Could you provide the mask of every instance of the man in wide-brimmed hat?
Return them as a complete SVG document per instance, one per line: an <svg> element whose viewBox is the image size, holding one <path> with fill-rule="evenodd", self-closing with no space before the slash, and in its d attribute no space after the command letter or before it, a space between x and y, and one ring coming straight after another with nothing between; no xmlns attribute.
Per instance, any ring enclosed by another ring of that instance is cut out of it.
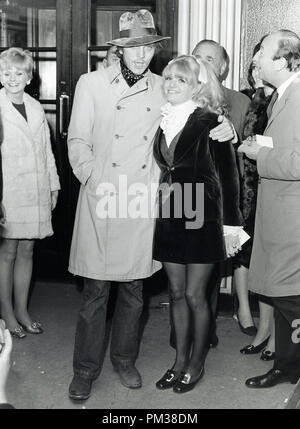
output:
<svg viewBox="0 0 300 429"><path fill-rule="evenodd" d="M128 12L121 15L119 25L120 37L107 43L118 47L119 62L114 62L109 66L82 76L77 83L68 138L69 157L74 173L81 183L71 248L69 270L74 274L84 277L83 303L79 315L76 332L73 363L74 377L69 388L70 399L83 400L89 397L92 383L99 375L101 368L100 360L104 352L104 340L107 303L111 281L120 283L113 320L110 353L112 363L123 385L129 388L140 388L142 383L141 377L135 366L139 345L139 323L143 307L142 290L142 279L149 277L161 268L160 263L152 260L152 246L154 227L154 220L150 208L146 214L139 209L148 201L152 209L151 185L158 182L158 169L154 162L152 152L152 141L161 119L160 109L164 102L161 78L149 71L149 65L155 53L157 43L169 38L157 34L151 13L147 10L140 10L136 13Z"/></svg>
<svg viewBox="0 0 300 429"><path fill-rule="evenodd" d="M123 385L129 388L141 388L141 377L134 365L138 352L139 343L138 338L140 317L143 308L142 279L150 276L161 268L160 263L152 260L152 244L154 224L154 218L134 218L128 213L116 218L99 216L99 205L102 201L98 184L110 183L115 189L107 195L108 205L116 195L121 194L120 178L125 179L128 188L135 183L144 184L147 190L158 178L152 155L152 140L160 122L160 108L164 102L161 87L161 78L150 71L148 67L154 55L157 42L170 38L157 35L151 13L147 10L140 10L135 13L129 12L123 13L120 18L120 38L107 42L118 47L119 62L115 62L110 66L81 76L77 84L68 136L69 157L74 173L81 183L71 249L69 271L84 278L83 304L78 317L74 351L74 377L69 389L70 399L83 400L89 398L92 382L101 373L100 360L103 353L107 303L111 281L120 283L112 327L111 359Z"/></svg>

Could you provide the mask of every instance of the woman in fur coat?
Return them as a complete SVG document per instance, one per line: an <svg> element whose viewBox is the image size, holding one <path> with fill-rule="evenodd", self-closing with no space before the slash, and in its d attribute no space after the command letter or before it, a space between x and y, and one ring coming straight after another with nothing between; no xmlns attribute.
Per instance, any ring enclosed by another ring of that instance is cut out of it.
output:
<svg viewBox="0 0 300 429"><path fill-rule="evenodd" d="M49 130L44 112L39 102L34 99L24 92L26 85L30 83L32 77L33 61L30 53L19 48L10 48L0 54L0 79L3 87L0 91L0 105L3 129L2 156L3 184L3 204L5 212L5 223L0 226L0 289L1 315L12 335L18 338L24 338L27 333L38 334L43 332L40 323L32 320L27 310L28 293L32 274L32 260L34 241L52 235L51 213L55 206L60 186L54 158L51 147ZM13 309L12 298L13 291L15 305Z"/></svg>

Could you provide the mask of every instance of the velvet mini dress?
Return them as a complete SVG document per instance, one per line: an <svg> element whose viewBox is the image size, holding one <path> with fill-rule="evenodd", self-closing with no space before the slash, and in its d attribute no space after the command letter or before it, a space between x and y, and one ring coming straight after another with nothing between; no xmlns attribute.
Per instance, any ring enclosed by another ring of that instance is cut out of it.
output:
<svg viewBox="0 0 300 429"><path fill-rule="evenodd" d="M223 233L223 225L241 226L243 222L239 206L239 179L234 150L230 142L218 143L210 139L209 134L211 129L218 125L216 114L197 108L189 117L184 127L176 136L168 148L162 128L158 129L154 141L154 157L161 170L160 181L160 190L157 194L157 214L154 237L153 250L153 258L159 261L183 264L194 263L215 263L226 259L226 252ZM189 189L188 198L185 189ZM194 218L190 216L196 211ZM196 185L203 184L202 188Z"/></svg>

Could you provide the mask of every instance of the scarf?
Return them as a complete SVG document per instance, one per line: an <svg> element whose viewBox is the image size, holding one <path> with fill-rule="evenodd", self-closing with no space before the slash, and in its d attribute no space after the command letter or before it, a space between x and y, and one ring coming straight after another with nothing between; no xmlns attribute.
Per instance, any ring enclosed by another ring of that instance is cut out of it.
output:
<svg viewBox="0 0 300 429"><path fill-rule="evenodd" d="M148 68L145 70L143 74L139 75L134 74L124 63L122 59L120 60L121 70L122 74L128 85L131 87L137 82L144 77L145 74L148 70Z"/></svg>
<svg viewBox="0 0 300 429"><path fill-rule="evenodd" d="M166 140L168 148L174 138L184 127L189 117L194 111L198 106L193 100L189 100L179 105L173 105L170 103L168 103L161 108L161 113L163 117L160 126L164 133Z"/></svg>

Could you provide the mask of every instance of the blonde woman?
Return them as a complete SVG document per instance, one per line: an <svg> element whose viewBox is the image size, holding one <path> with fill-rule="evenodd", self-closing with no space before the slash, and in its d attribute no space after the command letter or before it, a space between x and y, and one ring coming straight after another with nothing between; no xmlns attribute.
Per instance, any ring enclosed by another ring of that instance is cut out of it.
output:
<svg viewBox="0 0 300 429"><path fill-rule="evenodd" d="M13 336L20 339L25 337L26 333L41 334L43 330L40 323L32 319L28 312L28 295L32 272L32 258L35 239L40 239L52 235L51 214L56 204L60 186L54 158L51 147L49 131L45 114L40 103L24 92L25 88L30 82L32 77L33 61L30 53L19 48L10 48L0 54L0 79L3 87L0 91L0 105L3 129L2 156L3 180L3 204L5 211L5 223L0 226L0 292L1 314L8 328ZM12 300L14 294L14 307Z"/></svg>
<svg viewBox="0 0 300 429"><path fill-rule="evenodd" d="M238 234L242 220L239 208L239 181L234 151L230 142L216 143L210 137L210 131L217 125L218 115L224 112L223 91L208 63L186 55L173 59L163 71L163 89L168 102L162 109L163 118L154 142L154 156L161 170L159 198L159 209L154 238L154 259L162 261L169 280L171 303L171 313L175 331L176 357L172 366L155 385L160 389L172 388L175 393L184 393L192 389L204 374L204 363L211 323L210 311L207 299L207 289L209 280L215 264L235 254L240 248ZM200 191L203 183L205 192Z"/></svg>

